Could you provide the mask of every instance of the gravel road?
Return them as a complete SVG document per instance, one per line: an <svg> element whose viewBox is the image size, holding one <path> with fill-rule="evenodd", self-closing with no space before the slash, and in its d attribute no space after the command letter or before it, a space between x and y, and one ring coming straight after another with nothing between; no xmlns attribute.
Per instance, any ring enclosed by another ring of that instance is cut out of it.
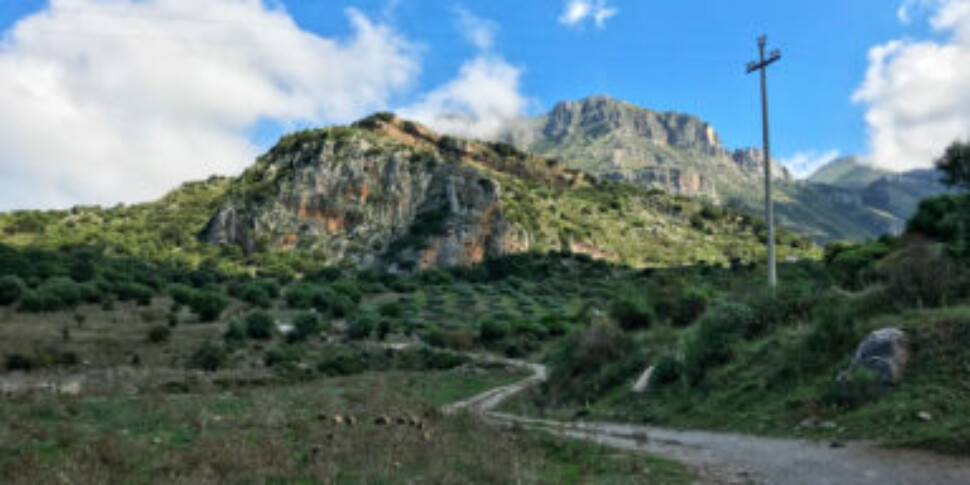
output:
<svg viewBox="0 0 970 485"><path fill-rule="evenodd" d="M682 462L695 469L700 483L721 484L851 485L970 485L970 460L913 451L886 449L868 443L852 442L834 447L828 443L789 439L766 438L739 434L673 430L632 424L585 422L566 422L529 418L494 411L508 398L544 380L547 374L544 366L527 362L476 356L476 358L497 361L529 370L532 374L522 381L490 390L466 400L446 406L445 412L450 413L466 410L498 424L517 425L543 430L562 436L588 440L621 449L646 451Z"/></svg>

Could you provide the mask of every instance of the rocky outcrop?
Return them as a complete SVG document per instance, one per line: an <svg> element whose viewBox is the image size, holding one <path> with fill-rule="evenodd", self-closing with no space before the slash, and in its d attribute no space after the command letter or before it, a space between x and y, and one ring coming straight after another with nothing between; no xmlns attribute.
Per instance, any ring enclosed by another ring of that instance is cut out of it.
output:
<svg viewBox="0 0 970 485"><path fill-rule="evenodd" d="M881 383L886 387L894 386L900 382L909 357L907 346L907 336L903 331L893 328L884 328L870 333L858 347L848 369L839 375L839 381L843 383L850 378L853 372L858 369L866 369L879 377Z"/></svg>
<svg viewBox="0 0 970 485"><path fill-rule="evenodd" d="M504 216L500 200L501 184L470 164L460 162L462 158L474 158L476 153L452 140L439 138L417 124L405 124L391 117L375 117L353 128L337 128L293 135L285 139L237 181L228 198L200 236L203 240L217 244L236 244L248 251L272 249L298 249L314 251L335 263L351 263L366 266L381 262L401 270L474 263L511 250L519 251L528 245L527 238L518 233Z"/></svg>

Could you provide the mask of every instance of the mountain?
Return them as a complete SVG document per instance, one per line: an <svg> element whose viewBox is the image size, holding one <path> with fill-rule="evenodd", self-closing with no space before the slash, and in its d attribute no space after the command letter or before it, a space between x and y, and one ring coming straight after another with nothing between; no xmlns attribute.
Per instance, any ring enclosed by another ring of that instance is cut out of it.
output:
<svg viewBox="0 0 970 485"><path fill-rule="evenodd" d="M832 161L818 169L806 179L810 183L823 184L846 188L864 188L879 179L892 173L867 164L862 163L855 157L843 157Z"/></svg>
<svg viewBox="0 0 970 485"><path fill-rule="evenodd" d="M738 193L736 189L757 184L763 175L763 158L760 150L751 148L731 151L724 148L715 130L710 124L690 115L671 112L658 113L603 96L596 96L576 102L561 102L546 116L514 122L499 138L523 149L563 160L570 167L612 180L620 180L681 195L702 196L715 201L723 201ZM776 164L773 172L780 180L791 180L788 170Z"/></svg>
<svg viewBox="0 0 970 485"><path fill-rule="evenodd" d="M529 251L569 251L633 265L680 264L699 261L726 261L732 258L753 259L762 248L756 237L764 227L756 219L733 212L725 212L701 201L677 198L598 178L502 143L483 143L439 135L418 124L381 113L350 126L309 131L287 136L231 185L217 212L201 232L201 239L212 244L236 245L247 251L310 251L334 264L381 265L398 271L474 263L493 256ZM803 241L789 237L787 245L808 248Z"/></svg>
<svg viewBox="0 0 970 485"><path fill-rule="evenodd" d="M561 160L568 167L590 173L604 179L624 181L646 188L663 190L670 193L700 198L763 215L763 159L761 150L750 148L733 150L725 148L711 124L696 117L679 113L659 113L603 96L596 96L579 101L558 103L548 115L513 122L498 138L527 150ZM774 162L776 214L779 224L821 242L844 239L863 240L901 231L920 199L940 193L944 189L929 175L906 174L898 176L862 164L847 157L822 168L807 182L793 180L788 171Z"/></svg>

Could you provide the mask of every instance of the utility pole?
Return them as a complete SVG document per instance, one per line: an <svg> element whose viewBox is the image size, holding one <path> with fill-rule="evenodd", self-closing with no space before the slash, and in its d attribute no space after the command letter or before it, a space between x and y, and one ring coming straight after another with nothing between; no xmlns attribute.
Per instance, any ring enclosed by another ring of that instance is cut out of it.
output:
<svg viewBox="0 0 970 485"><path fill-rule="evenodd" d="M780 59L781 55L780 50L773 50L766 59L766 51L767 37L763 35L758 38L760 61L750 62L747 66L747 74L760 70L763 124L763 148L765 175L765 204L766 220L768 227L767 254L768 262L768 281L770 288L777 287L776 259L774 225L774 215L772 197L772 185L768 110L767 83L767 67Z"/></svg>

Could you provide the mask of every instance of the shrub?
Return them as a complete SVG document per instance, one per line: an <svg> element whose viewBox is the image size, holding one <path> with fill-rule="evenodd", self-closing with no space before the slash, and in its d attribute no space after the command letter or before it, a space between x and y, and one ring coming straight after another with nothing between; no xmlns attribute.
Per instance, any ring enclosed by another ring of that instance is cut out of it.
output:
<svg viewBox="0 0 970 485"><path fill-rule="evenodd" d="M649 386L651 390L659 389L679 381L684 372L684 365L682 361L674 355L668 354L662 357L655 365L650 379Z"/></svg>
<svg viewBox="0 0 970 485"><path fill-rule="evenodd" d="M10 305L18 301L25 291L25 285L19 277L11 275L8 275L0 277L0 305Z"/></svg>
<svg viewBox="0 0 970 485"><path fill-rule="evenodd" d="M489 320L482 323L479 330L479 337L483 342L492 343L505 339L510 334L510 326L504 322L493 320Z"/></svg>
<svg viewBox="0 0 970 485"><path fill-rule="evenodd" d="M701 381L709 368L729 362L733 354L733 346L741 335L746 333L754 320L753 312L747 305L733 303L725 303L711 309L702 316L695 332L686 342L684 356L684 369L690 383L695 384Z"/></svg>
<svg viewBox="0 0 970 485"><path fill-rule="evenodd" d="M391 332L393 328L393 321L387 318L383 318L378 322L377 331L377 337L379 341L384 341Z"/></svg>
<svg viewBox="0 0 970 485"><path fill-rule="evenodd" d="M585 402L601 395L618 385L642 369L644 362L643 355L636 351L636 345L621 329L611 322L597 322L589 327L570 335L551 352L549 358L551 371L547 387L552 401L566 401Z"/></svg>
<svg viewBox="0 0 970 485"><path fill-rule="evenodd" d="M145 306L149 305L154 294L154 290L146 285L129 281L117 283L114 288L114 292L120 301L135 301L138 305Z"/></svg>
<svg viewBox="0 0 970 485"><path fill-rule="evenodd" d="M708 298L706 294L700 290L693 288L689 288L681 293L674 301L670 308L669 315L671 322L674 326L682 327L687 326L693 323L707 310L708 302Z"/></svg>
<svg viewBox="0 0 970 485"><path fill-rule="evenodd" d="M403 307L400 302L396 301L391 302L387 302L383 304L379 307L379 312L381 316L392 318L400 318L403 314Z"/></svg>
<svg viewBox="0 0 970 485"><path fill-rule="evenodd" d="M804 345L811 364L822 365L830 361L829 357L845 355L857 345L858 336L854 321L854 316L847 305L828 297L817 306L813 323L804 341Z"/></svg>
<svg viewBox="0 0 970 485"><path fill-rule="evenodd" d="M239 299L252 305L264 308L270 307L271 303L271 297L264 287L255 284L248 284L239 292Z"/></svg>
<svg viewBox="0 0 970 485"><path fill-rule="evenodd" d="M302 312L295 317L293 321L293 332L290 334L290 338L295 341L303 341L310 337L317 335L320 331L320 318L318 314L313 312Z"/></svg>
<svg viewBox="0 0 970 485"><path fill-rule="evenodd" d="M620 327L626 330L632 330L648 328L653 322L655 318L653 308L646 302L644 298L636 298L627 296L616 299L611 304L609 310L610 317L620 325Z"/></svg>
<svg viewBox="0 0 970 485"><path fill-rule="evenodd" d="M245 340L246 336L246 329L245 325L241 322L237 320L233 320L229 325L225 334L224 335L224 339L228 341L239 342Z"/></svg>
<svg viewBox="0 0 970 485"><path fill-rule="evenodd" d="M315 295L323 289L318 286L305 283L299 283L294 285L289 286L284 293L284 297L289 307L299 309L308 309L313 307Z"/></svg>
<svg viewBox="0 0 970 485"><path fill-rule="evenodd" d="M188 304L193 313L197 314L202 322L210 322L218 320L222 313L228 307L228 299L220 292L209 290L204 290L196 293Z"/></svg>
<svg viewBox="0 0 970 485"><path fill-rule="evenodd" d="M347 349L334 349L328 352L322 360L317 364L317 371L325 375L334 376L343 376L357 374L367 371L369 367L368 361L360 355Z"/></svg>
<svg viewBox="0 0 970 485"><path fill-rule="evenodd" d="M60 300L56 295L42 291L26 291L21 298L19 309L21 311L34 313L51 312L56 311L62 308L62 304Z"/></svg>
<svg viewBox="0 0 970 485"><path fill-rule="evenodd" d="M167 326L157 325L159 326L154 326L149 330L147 338L150 343L163 343L169 340L171 333L171 329Z"/></svg>
<svg viewBox="0 0 970 485"><path fill-rule="evenodd" d="M245 320L245 333L248 338L259 340L267 340L272 338L274 326L273 318L267 313L262 311L258 311L248 315Z"/></svg>
<svg viewBox="0 0 970 485"><path fill-rule="evenodd" d="M227 355L226 351L222 345L206 340L195 349L191 355L188 363L190 368L200 369L211 372L218 370L224 365Z"/></svg>
<svg viewBox="0 0 970 485"><path fill-rule="evenodd" d="M872 402L884 395L887 391L878 374L868 369L859 367L841 376L834 382L829 383L822 397L823 402L840 407L852 409Z"/></svg>
<svg viewBox="0 0 970 485"><path fill-rule="evenodd" d="M7 357L5 364L7 371L19 371L28 372L34 369L35 363L33 359L27 356L20 354L12 354Z"/></svg>
<svg viewBox="0 0 970 485"><path fill-rule="evenodd" d="M377 317L368 313L362 313L352 320L348 326L347 335L351 340L362 340L370 337L377 325Z"/></svg>
<svg viewBox="0 0 970 485"><path fill-rule="evenodd" d="M175 302L181 305L189 306L196 295L196 290L188 286L180 284L174 284L169 287L169 294Z"/></svg>

